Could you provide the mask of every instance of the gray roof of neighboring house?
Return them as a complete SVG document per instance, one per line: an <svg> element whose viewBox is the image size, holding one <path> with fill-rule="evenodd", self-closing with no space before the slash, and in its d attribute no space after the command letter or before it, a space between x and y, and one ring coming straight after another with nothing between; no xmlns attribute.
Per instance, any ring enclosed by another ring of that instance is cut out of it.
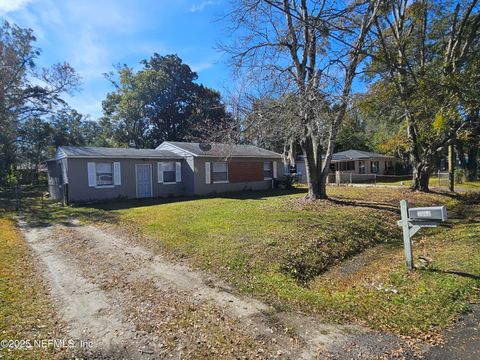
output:
<svg viewBox="0 0 480 360"><path fill-rule="evenodd" d="M350 149L352 150L341 151L343 152L334 153L332 157L332 161L355 160L360 160L374 158L380 158L393 159L395 156L390 156L378 153L356 150ZM304 161L304 155L300 155L296 157L298 161ZM322 159L326 156L322 155Z"/></svg>
<svg viewBox="0 0 480 360"><path fill-rule="evenodd" d="M127 148L90 147L82 146L63 146L58 148L56 156L52 159L48 160L57 160L65 157L70 158L158 158L181 159L182 157L170 151L164 150L143 149Z"/></svg>
<svg viewBox="0 0 480 360"><path fill-rule="evenodd" d="M200 150L200 143L186 142L176 142L166 141L159 146L171 145L189 153L194 156L207 157L241 157L264 158L282 158L281 154L255 146L251 145L221 144L223 143L210 143L211 149L207 151Z"/></svg>
<svg viewBox="0 0 480 360"><path fill-rule="evenodd" d="M334 153L332 159L333 160L337 161L346 160L359 160L373 158L395 158L393 157L378 153L364 151L358 150L347 150L342 152Z"/></svg>

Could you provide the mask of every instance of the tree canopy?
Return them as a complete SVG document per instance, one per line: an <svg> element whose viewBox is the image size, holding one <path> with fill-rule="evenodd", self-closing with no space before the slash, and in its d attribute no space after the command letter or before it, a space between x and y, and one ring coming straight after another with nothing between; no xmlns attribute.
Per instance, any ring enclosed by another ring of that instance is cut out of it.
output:
<svg viewBox="0 0 480 360"><path fill-rule="evenodd" d="M301 146L305 158L309 199L326 198L326 182L338 132L346 114L350 99L353 82L360 64L364 58L362 54L368 44L373 20L380 6L380 0L364 2L349 1L345 2L305 1L288 0L276 1L241 0L236 2L230 18L233 33L237 35L231 44L222 46L230 54L235 67L246 74L247 79L268 91L266 98L275 96L282 105L290 104L294 106L286 112L290 115L287 127L280 123L285 120L285 116L277 117L277 129L285 129L284 140L288 143L295 142ZM255 102L252 114L256 114L260 102ZM257 118L261 124L266 118L261 116ZM263 106L263 114L267 108Z"/></svg>
<svg viewBox="0 0 480 360"><path fill-rule="evenodd" d="M109 93L103 102L104 118L112 124L113 136L118 143L126 144L133 139L139 147L153 147L166 140L177 141L207 137L212 123L218 126L228 126L231 120L221 100L219 92L196 83L198 76L176 55L159 56L156 52L150 59L141 61L143 68L136 72L130 67L124 65L107 75L115 90Z"/></svg>
<svg viewBox="0 0 480 360"><path fill-rule="evenodd" d="M32 158L38 158L39 152L38 148L43 146L46 127L42 125L40 117L53 113L66 105L61 95L71 94L78 88L80 80L72 67L67 63L59 63L47 68L39 68L35 63L41 51L33 45L36 40L31 29L21 28L4 20L0 28L0 169L0 183L4 183L8 175L12 173L19 159L20 153L24 150L27 143L31 143L32 138L40 139L41 143L36 144L31 150Z"/></svg>
<svg viewBox="0 0 480 360"><path fill-rule="evenodd" d="M403 124L401 137L406 137L407 149L413 169L413 189L427 191L429 177L435 166L437 157L449 146L454 146L456 139L461 132L478 122L480 74L478 64L479 51L480 19L478 0L461 1L456 4L445 1L440 2L397 0L388 0L375 20L376 39L371 50L371 59L366 71L373 83L366 97L371 104L370 111L379 113L384 109L389 109L387 115L395 122L401 119ZM384 100L376 102L375 98ZM379 88L384 94L378 93Z"/></svg>
<svg viewBox="0 0 480 360"><path fill-rule="evenodd" d="M103 102L104 117L93 120L71 108L64 99L65 94L73 95L79 89L80 80L74 69L67 63L56 64L46 68L39 68L36 63L41 50L34 46L36 40L31 29L24 29L4 21L0 29L0 184L14 182L17 167L33 170L33 181L38 176L38 172L47 158L53 154L57 147L64 145L91 146L126 146L133 139L139 147L151 148L166 140L215 139L220 133L235 130L235 123L222 102L219 92L196 83L198 76L178 56L154 54L150 59L141 61L143 68L137 72L127 66L120 67L106 76L114 87Z"/></svg>

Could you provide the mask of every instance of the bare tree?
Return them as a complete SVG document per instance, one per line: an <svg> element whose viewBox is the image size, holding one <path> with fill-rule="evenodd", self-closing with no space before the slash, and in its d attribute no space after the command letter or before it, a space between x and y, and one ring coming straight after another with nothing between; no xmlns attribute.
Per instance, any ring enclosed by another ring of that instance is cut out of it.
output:
<svg viewBox="0 0 480 360"><path fill-rule="evenodd" d="M292 133L301 146L306 162L309 199L323 199L327 197L325 185L336 140L338 130L344 118L349 103L353 82L366 45L370 28L379 6L379 0L341 3L322 0L243 0L234 3L234 10L230 17L235 40L227 46L221 47L232 55L232 61L236 68L248 76L254 83L270 87L270 96L290 94L297 100L289 124L289 136L285 137L288 143L292 141ZM278 123L286 120L279 118Z"/></svg>

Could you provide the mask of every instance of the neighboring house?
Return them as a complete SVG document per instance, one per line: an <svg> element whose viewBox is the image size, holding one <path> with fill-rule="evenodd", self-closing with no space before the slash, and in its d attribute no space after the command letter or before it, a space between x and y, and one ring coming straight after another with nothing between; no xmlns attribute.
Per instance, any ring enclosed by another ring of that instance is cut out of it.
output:
<svg viewBox="0 0 480 360"><path fill-rule="evenodd" d="M330 173L327 181L330 183L359 182L372 180L377 175L394 174L396 158L391 156L387 156L382 154L358 150L348 150L333 154L332 160L330 166ZM303 156L298 156L296 162L296 172L299 178L299 182L306 183L306 173L305 162Z"/></svg>
<svg viewBox="0 0 480 360"><path fill-rule="evenodd" d="M114 148L65 146L58 149L55 157L47 161L48 171L49 190L52 197L59 200L66 199L71 202L92 201L120 198L140 198L201 195L231 191L250 190L263 190L272 188L272 181L283 167L280 154L249 145L212 144L201 148L199 143L165 142L155 149Z"/></svg>

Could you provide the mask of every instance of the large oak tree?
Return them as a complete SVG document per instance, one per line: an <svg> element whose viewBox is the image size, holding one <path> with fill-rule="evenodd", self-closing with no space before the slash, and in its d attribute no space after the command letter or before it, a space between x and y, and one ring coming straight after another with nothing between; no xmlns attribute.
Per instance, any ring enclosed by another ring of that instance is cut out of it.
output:
<svg viewBox="0 0 480 360"><path fill-rule="evenodd" d="M110 122L115 140L121 144L127 144L132 140L140 147L154 147L164 141L179 141L203 138L207 136L207 129L222 124L226 126L231 120L218 92L195 82L198 77L196 73L176 55L161 56L155 53L150 59L141 61L143 68L135 72L131 67L125 66L119 67L116 72L109 73L108 77L115 88L113 92L109 93L103 103L104 118L103 123Z"/></svg>
<svg viewBox="0 0 480 360"><path fill-rule="evenodd" d="M372 55L372 62L368 70L376 84L380 84L392 94L405 122L406 135L408 139L410 159L413 167L413 190L428 191L429 177L435 165L435 160L449 145L454 146L457 137L462 131L478 122L480 73L478 67L480 24L480 9L477 0L463 0L453 4L447 1L433 2L426 0L389 0L383 2L383 6L375 20L375 31L377 38Z"/></svg>

